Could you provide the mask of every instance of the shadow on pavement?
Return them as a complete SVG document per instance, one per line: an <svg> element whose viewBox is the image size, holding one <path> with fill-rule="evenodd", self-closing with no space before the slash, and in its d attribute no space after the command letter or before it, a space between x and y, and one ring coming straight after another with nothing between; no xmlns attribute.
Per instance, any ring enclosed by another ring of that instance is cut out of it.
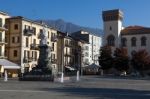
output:
<svg viewBox="0 0 150 99"><path fill-rule="evenodd" d="M64 93L68 95L77 96L87 97L90 98L91 96L91 99L150 99L150 91L135 90L125 89L119 89L103 88L81 88L67 87L64 87L60 88L53 88L47 89L49 88L41 89L39 90L50 91Z"/></svg>

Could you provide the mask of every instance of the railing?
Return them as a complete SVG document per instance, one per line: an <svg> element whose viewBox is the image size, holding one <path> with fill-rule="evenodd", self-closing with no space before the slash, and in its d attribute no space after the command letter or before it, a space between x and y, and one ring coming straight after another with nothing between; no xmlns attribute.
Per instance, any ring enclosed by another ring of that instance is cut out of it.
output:
<svg viewBox="0 0 150 99"><path fill-rule="evenodd" d="M0 39L0 44L6 44L6 43L5 39Z"/></svg>
<svg viewBox="0 0 150 99"><path fill-rule="evenodd" d="M29 29L24 29L24 35L28 36L32 36L34 34L33 30Z"/></svg>
<svg viewBox="0 0 150 99"><path fill-rule="evenodd" d="M31 50L39 50L39 45L37 44L31 44L30 47Z"/></svg>
<svg viewBox="0 0 150 99"><path fill-rule="evenodd" d="M5 26L0 25L0 31L4 31L9 30L5 28Z"/></svg>
<svg viewBox="0 0 150 99"><path fill-rule="evenodd" d="M51 39L52 42L56 42L58 40L57 37L58 36L52 36Z"/></svg>
<svg viewBox="0 0 150 99"><path fill-rule="evenodd" d="M74 55L71 53L66 53L63 55L71 57L72 56Z"/></svg>
<svg viewBox="0 0 150 99"><path fill-rule="evenodd" d="M72 44L70 43L65 43L65 46L70 47L72 47Z"/></svg>
<svg viewBox="0 0 150 99"><path fill-rule="evenodd" d="M33 61L37 61L37 59L32 57L24 57L24 60L23 58L24 63L28 63Z"/></svg>

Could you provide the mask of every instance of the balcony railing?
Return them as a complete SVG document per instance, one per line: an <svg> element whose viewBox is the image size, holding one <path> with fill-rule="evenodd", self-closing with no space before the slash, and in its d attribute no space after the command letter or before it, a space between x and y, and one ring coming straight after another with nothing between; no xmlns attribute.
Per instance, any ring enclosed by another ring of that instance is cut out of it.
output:
<svg viewBox="0 0 150 99"><path fill-rule="evenodd" d="M65 46L68 47L72 47L72 44L70 43L65 43Z"/></svg>
<svg viewBox="0 0 150 99"><path fill-rule="evenodd" d="M6 59L7 57L3 55L0 55L0 59Z"/></svg>
<svg viewBox="0 0 150 99"><path fill-rule="evenodd" d="M6 39L0 39L0 45L7 44L5 40Z"/></svg>
<svg viewBox="0 0 150 99"><path fill-rule="evenodd" d="M51 59L51 63L54 64L58 63L57 62L57 59Z"/></svg>
<svg viewBox="0 0 150 99"><path fill-rule="evenodd" d="M30 29L24 29L24 35L27 36L32 36L34 33L34 31Z"/></svg>
<svg viewBox="0 0 150 99"><path fill-rule="evenodd" d="M37 44L31 44L30 47L31 50L39 50L39 45Z"/></svg>
<svg viewBox="0 0 150 99"><path fill-rule="evenodd" d="M37 59L32 57L24 57L24 60L23 58L24 63L28 63L33 61L37 61Z"/></svg>
<svg viewBox="0 0 150 99"><path fill-rule="evenodd" d="M51 39L52 42L56 42L58 40L57 37L58 36L52 36Z"/></svg>
<svg viewBox="0 0 150 99"><path fill-rule="evenodd" d="M72 56L74 55L71 53L66 53L63 55L71 57Z"/></svg>
<svg viewBox="0 0 150 99"><path fill-rule="evenodd" d="M1 25L0 27L0 31L7 31L9 29L4 28L6 27Z"/></svg>

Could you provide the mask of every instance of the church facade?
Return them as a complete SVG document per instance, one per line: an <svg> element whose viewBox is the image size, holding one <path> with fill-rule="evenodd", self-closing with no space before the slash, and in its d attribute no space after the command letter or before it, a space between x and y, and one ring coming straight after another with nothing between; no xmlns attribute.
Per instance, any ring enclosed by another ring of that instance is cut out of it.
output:
<svg viewBox="0 0 150 99"><path fill-rule="evenodd" d="M112 50L115 50L115 48L123 47L127 48L129 56L134 51L138 51L144 49L146 49L147 52L150 53L150 43L149 45L150 39L150 29L149 27L137 26L138 25L133 26L123 27L123 12L121 10L117 9L113 10L103 11L102 14L104 30L104 34L103 43L104 46L107 45L112 47Z"/></svg>

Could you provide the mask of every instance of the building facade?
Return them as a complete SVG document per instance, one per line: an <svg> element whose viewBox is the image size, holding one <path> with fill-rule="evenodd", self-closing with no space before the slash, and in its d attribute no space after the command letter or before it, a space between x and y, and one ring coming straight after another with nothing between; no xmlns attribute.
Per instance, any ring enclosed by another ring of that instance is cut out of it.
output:
<svg viewBox="0 0 150 99"><path fill-rule="evenodd" d="M42 23L38 23L20 16L16 16L16 17L7 18L6 21L6 23L8 30L6 33L6 38L8 45L7 43L6 50L6 54L9 60L20 65L21 65L21 73L27 72L32 70L32 68L36 66L38 61L39 55L39 50L38 46L40 42L39 36L41 32L43 32L44 25ZM57 64L53 62L53 59L57 58L57 44L55 40L54 39L56 34L57 36L57 31L49 27L46 28L48 32L47 35L47 44L52 47L51 54L53 72L56 72L57 66Z"/></svg>
<svg viewBox="0 0 150 99"><path fill-rule="evenodd" d="M80 38L80 39L85 41L89 43L86 43L84 44L82 49L83 49L84 58L83 59L84 66L86 66L90 65L94 63L94 64L99 65L98 59L99 55L100 48L102 44L102 38L99 36L93 34L86 31L81 30L81 31L76 32L72 34L75 38L76 37Z"/></svg>
<svg viewBox="0 0 150 99"><path fill-rule="evenodd" d="M17 77L18 75L18 69L20 69L20 67L16 64L13 63L7 60L8 57L6 55L6 50L5 46L7 46L8 42L7 44L6 33L8 30L6 24L5 25L6 21L5 23L6 18L9 18L10 17L7 13L3 12L0 11L0 74L1 74L0 76L2 77L5 71L6 72L7 72L9 77Z"/></svg>
<svg viewBox="0 0 150 99"><path fill-rule="evenodd" d="M117 9L113 10L103 11L102 18L103 16L104 34L103 45L107 45L112 47L112 48L114 51L116 47L123 47L127 48L129 56L131 56L131 53L134 51L138 51L144 49L146 49L150 54L150 45L148 43L150 40L150 28L141 26L132 26L124 27L122 26L123 22L123 12L121 10Z"/></svg>

